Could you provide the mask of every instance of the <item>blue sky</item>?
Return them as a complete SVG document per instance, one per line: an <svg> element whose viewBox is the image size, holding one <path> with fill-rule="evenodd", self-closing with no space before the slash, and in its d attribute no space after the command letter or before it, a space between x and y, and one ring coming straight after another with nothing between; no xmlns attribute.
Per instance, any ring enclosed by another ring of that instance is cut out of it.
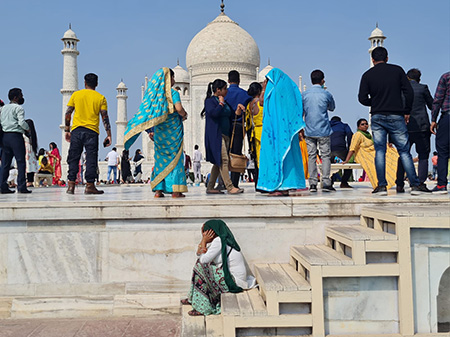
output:
<svg viewBox="0 0 450 337"><path fill-rule="evenodd" d="M34 120L37 126L39 145L47 149L51 141L61 144L60 128L62 111L62 69L63 63L61 39L70 22L80 41L78 63L80 89L83 84L82 75L93 71L101 77L98 89L108 100L110 118L115 131L116 109L116 87L122 78L128 87L128 118L132 117L140 102L140 87L146 74L150 76L161 66L175 67L178 58L184 68L186 50L191 39L220 13L220 0L164 1L133 0L125 1L63 1L59 0L27 1L14 0L2 3L2 17L0 21L0 98L6 102L8 90L13 87L21 87L24 92L26 117ZM368 38L377 21L387 38L385 44L389 52L390 62L400 65L406 70L417 66L422 72L422 83L427 83L433 95L440 75L450 70L450 0L419 1L415 0L379 0L374 2L350 0L337 1L261 0L225 0L225 13L252 35L260 48L262 69L270 56L272 66L281 68L297 82L299 74L303 76L305 83L309 85L309 73L318 67L325 72L327 87L336 99L336 113L354 129L357 118L368 116L368 109L357 103L357 93L361 74L369 68ZM101 125L101 139L106 136ZM101 157L107 150L101 149Z"/></svg>

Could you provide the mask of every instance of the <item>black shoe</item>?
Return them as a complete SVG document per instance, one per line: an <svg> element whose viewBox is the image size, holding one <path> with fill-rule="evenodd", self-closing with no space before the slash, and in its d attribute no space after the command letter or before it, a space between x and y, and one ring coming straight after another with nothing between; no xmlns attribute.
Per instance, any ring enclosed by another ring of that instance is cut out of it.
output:
<svg viewBox="0 0 450 337"><path fill-rule="evenodd" d="M331 186L323 186L322 189L323 192L335 192L336 190L333 186L329 185Z"/></svg>
<svg viewBox="0 0 450 337"><path fill-rule="evenodd" d="M347 183L341 183L340 186L340 188L354 188L351 186Z"/></svg>
<svg viewBox="0 0 450 337"><path fill-rule="evenodd" d="M317 192L317 185L311 185L309 189L310 192Z"/></svg>
<svg viewBox="0 0 450 337"><path fill-rule="evenodd" d="M15 190L5 189L7 190L1 190L0 193L3 194L10 194L15 193Z"/></svg>
<svg viewBox="0 0 450 337"><path fill-rule="evenodd" d="M23 189L25 190L19 190L18 193L23 194L27 194L32 193L32 191L27 189Z"/></svg>
<svg viewBox="0 0 450 337"><path fill-rule="evenodd" d="M427 188L425 184L421 183L423 184L421 184L417 186L412 186L411 189L411 195L415 195L428 194L433 192Z"/></svg>
<svg viewBox="0 0 450 337"><path fill-rule="evenodd" d="M377 186L372 192L372 194L379 196L387 196L387 190L386 186Z"/></svg>
<svg viewBox="0 0 450 337"><path fill-rule="evenodd" d="M397 193L405 193L405 191L404 186L396 186L396 189Z"/></svg>
<svg viewBox="0 0 450 337"><path fill-rule="evenodd" d="M432 191L433 194L448 194L446 186L438 186L438 185L434 187Z"/></svg>

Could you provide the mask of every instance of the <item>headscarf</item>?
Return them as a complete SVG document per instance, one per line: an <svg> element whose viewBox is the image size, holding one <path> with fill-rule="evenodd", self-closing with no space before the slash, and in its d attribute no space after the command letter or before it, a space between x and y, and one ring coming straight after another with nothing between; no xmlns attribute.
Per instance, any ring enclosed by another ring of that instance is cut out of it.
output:
<svg viewBox="0 0 450 337"><path fill-rule="evenodd" d="M372 140L372 135L370 133L363 131L359 129L357 131L364 135L365 137L371 140Z"/></svg>
<svg viewBox="0 0 450 337"><path fill-rule="evenodd" d="M243 291L243 289L237 286L230 272L228 267L227 246L229 246L237 251L240 251L240 247L236 241L232 233L224 221L218 219L216 220L208 220L204 225L203 230L206 231L210 229L214 231L216 235L220 237L221 243L222 268L224 272L224 278L230 292L233 293L238 293Z"/></svg>
<svg viewBox="0 0 450 337"><path fill-rule="evenodd" d="M128 150L136 140L142 132L166 121L168 115L174 112L174 106L172 98L170 68L162 68L155 73L150 80L144 97L138 111L128 123L124 138L124 147Z"/></svg>

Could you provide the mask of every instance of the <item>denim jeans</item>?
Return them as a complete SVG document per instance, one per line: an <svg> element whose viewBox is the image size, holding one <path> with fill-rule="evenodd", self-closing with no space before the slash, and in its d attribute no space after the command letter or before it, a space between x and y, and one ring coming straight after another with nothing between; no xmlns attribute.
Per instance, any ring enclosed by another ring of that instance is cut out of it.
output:
<svg viewBox="0 0 450 337"><path fill-rule="evenodd" d="M317 185L318 181L318 175L316 162L318 151L319 149L322 162L322 174L321 178L324 186L331 186L332 184L330 177L331 165L331 160L330 156L331 150L331 141L329 136L327 137L305 137L308 153L308 169L310 177L309 180L309 185Z"/></svg>
<svg viewBox="0 0 450 337"><path fill-rule="evenodd" d="M387 183L385 175L386 169L386 156L387 136L389 135L390 139L397 149L398 152L405 171L409 180L411 186L419 186L419 180L416 174L411 154L410 153L409 138L406 124L403 116L399 115L386 115L376 114L371 117L371 125L373 136L374 145L376 153L375 160L375 164L378 181L378 186L387 186Z"/></svg>
<svg viewBox="0 0 450 337"><path fill-rule="evenodd" d="M113 183L116 184L117 182L117 166L108 166L108 170L107 179L109 183L110 179L111 172L113 172Z"/></svg>
<svg viewBox="0 0 450 337"><path fill-rule="evenodd" d="M79 170L79 161L84 147L86 150L86 161L85 180L89 183L94 183L97 176L98 156L98 144L99 134L92 130L82 127L78 127L71 132L71 138L67 161L69 167L68 172L68 181L75 181Z"/></svg>

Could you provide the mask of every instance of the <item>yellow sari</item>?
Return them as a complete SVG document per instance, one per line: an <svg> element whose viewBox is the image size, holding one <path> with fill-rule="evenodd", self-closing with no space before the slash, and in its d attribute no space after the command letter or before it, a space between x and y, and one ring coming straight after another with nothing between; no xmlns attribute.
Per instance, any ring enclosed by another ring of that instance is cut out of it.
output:
<svg viewBox="0 0 450 337"><path fill-rule="evenodd" d="M349 150L355 152L355 162L361 164L367 175L374 189L378 186L375 164L375 150L373 140L366 137L360 132L356 132L352 137L351 145ZM387 189L388 189L395 185L396 176L398 160L399 156L397 151L394 147L387 146L386 155L386 179L388 184Z"/></svg>

